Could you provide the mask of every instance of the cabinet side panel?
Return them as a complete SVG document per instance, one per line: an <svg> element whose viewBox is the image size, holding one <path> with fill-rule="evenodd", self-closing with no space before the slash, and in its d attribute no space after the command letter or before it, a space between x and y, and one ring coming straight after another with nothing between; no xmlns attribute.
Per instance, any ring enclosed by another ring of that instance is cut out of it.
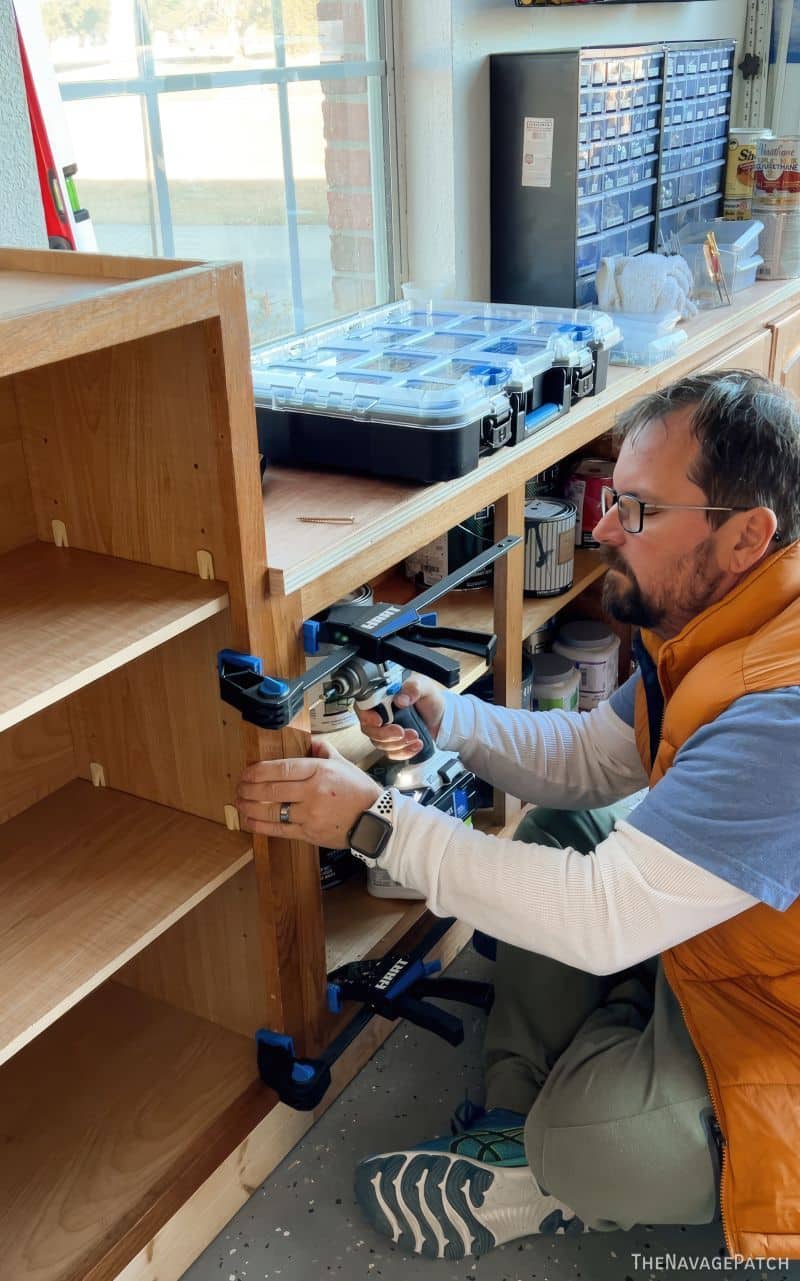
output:
<svg viewBox="0 0 800 1281"><path fill-rule="evenodd" d="M64 704L57 704L9 729L0 735L0 824L27 809L64 785L78 775L70 728Z"/></svg>
<svg viewBox="0 0 800 1281"><path fill-rule="evenodd" d="M119 972L115 978L129 986L251 1038L260 1025L274 1026L270 1011L276 994L264 992L259 926L259 908L255 869L251 863L207 898Z"/></svg>
<svg viewBox="0 0 800 1281"><path fill-rule="evenodd" d="M217 652L231 643L227 610L80 691L70 701L79 775L90 778L90 762L102 765L107 785L208 819L224 822L224 806L233 804L237 782L245 761L239 715L220 700L215 670Z"/></svg>
<svg viewBox="0 0 800 1281"><path fill-rule="evenodd" d="M216 578L227 579L227 553L217 457L218 412L211 407L204 325L195 324L32 370L16 378L17 405L26 449L39 537L52 539L51 521L55 517L64 522L72 546L193 573L198 573L197 551L211 552Z"/></svg>
<svg viewBox="0 0 800 1281"><path fill-rule="evenodd" d="M21 430L17 411L12 378L0 379L0 554L13 548L35 540L37 535L36 522L26 465Z"/></svg>

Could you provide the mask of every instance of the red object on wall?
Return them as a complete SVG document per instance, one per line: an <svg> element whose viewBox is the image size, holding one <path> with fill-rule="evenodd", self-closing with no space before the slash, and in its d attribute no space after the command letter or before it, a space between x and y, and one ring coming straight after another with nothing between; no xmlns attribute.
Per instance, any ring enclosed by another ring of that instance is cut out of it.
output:
<svg viewBox="0 0 800 1281"><path fill-rule="evenodd" d="M62 188L43 118L36 89L21 33L17 22L17 33L28 109L47 231L51 248L75 249L75 242Z"/></svg>

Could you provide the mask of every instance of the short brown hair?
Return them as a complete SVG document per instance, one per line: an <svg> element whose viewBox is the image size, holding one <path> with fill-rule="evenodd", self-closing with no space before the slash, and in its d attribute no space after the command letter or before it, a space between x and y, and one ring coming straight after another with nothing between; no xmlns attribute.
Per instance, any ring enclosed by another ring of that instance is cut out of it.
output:
<svg viewBox="0 0 800 1281"><path fill-rule="evenodd" d="M739 369L690 375L647 395L619 416L615 426L615 440L634 438L648 422L693 405L692 426L700 450L688 478L702 489L711 505L727 507L769 507L776 515L779 539L784 544L800 538L800 410L793 394L761 375ZM708 512L707 516L712 527L717 527L729 517L723 512Z"/></svg>

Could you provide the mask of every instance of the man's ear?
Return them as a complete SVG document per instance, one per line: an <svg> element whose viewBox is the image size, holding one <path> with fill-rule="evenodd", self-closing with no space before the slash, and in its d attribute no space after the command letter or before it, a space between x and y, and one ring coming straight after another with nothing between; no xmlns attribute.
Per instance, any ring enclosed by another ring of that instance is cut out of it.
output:
<svg viewBox="0 0 800 1281"><path fill-rule="evenodd" d="M729 567L731 572L740 575L748 571L770 552L775 550L774 537L777 527L777 521L774 513L768 507L756 507L746 512L735 516L725 525L730 525Z"/></svg>

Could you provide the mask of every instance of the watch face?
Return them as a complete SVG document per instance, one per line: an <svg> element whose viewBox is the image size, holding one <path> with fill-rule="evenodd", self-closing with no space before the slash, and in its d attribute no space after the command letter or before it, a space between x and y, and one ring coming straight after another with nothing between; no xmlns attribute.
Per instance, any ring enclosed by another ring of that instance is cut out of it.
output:
<svg viewBox="0 0 800 1281"><path fill-rule="evenodd" d="M353 829L352 847L357 850L371 857L377 857L386 842L391 831L391 826L381 817L370 812L364 812Z"/></svg>

